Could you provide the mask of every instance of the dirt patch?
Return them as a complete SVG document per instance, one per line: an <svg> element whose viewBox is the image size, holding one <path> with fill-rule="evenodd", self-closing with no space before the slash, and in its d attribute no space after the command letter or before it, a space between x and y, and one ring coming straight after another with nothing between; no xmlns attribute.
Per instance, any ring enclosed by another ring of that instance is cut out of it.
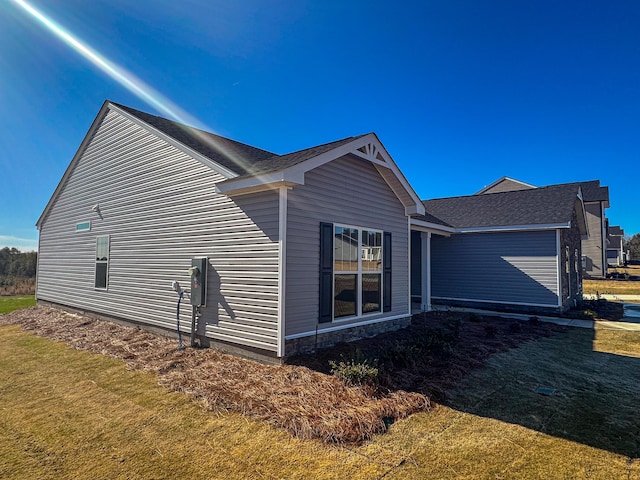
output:
<svg viewBox="0 0 640 480"><path fill-rule="evenodd" d="M301 366L288 365L269 366L222 353L214 349L189 349L178 351L176 341L155 335L136 328L123 326L61 311L49 307L37 306L0 316L0 324L17 324L38 335L64 342L75 348L103 354L125 360L130 369L150 371L158 375L160 384L173 390L185 393L212 411L235 411L270 423L302 438L314 438L337 443L358 442L385 431L391 421L430 408L429 398L419 393L397 390L384 393L365 387L348 387L335 377Z"/></svg>

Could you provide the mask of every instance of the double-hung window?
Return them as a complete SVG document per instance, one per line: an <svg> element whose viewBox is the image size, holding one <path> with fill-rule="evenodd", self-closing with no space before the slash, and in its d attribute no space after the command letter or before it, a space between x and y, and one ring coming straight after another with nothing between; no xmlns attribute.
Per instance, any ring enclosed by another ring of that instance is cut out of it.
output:
<svg viewBox="0 0 640 480"><path fill-rule="evenodd" d="M392 289L392 249L391 232L362 227L321 222L320 227L319 314L318 319L319 323L331 322L337 320L356 318L372 314L391 311Z"/></svg>
<svg viewBox="0 0 640 480"><path fill-rule="evenodd" d="M109 235L104 236L98 236L96 239L96 251L95 274L95 289L107 289L108 279L109 248Z"/></svg>
<svg viewBox="0 0 640 480"><path fill-rule="evenodd" d="M334 225L333 246L334 253L333 280L333 318L357 316L382 311L382 244L383 232L374 230L347 226Z"/></svg>

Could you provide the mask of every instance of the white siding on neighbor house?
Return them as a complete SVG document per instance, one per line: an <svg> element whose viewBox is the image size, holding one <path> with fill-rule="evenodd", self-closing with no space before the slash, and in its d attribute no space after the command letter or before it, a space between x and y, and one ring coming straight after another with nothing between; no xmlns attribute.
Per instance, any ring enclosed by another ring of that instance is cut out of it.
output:
<svg viewBox="0 0 640 480"><path fill-rule="evenodd" d="M185 289L189 287L188 269L191 257L209 257L207 306L202 308L203 315L199 330L211 338L275 351L277 342L278 268L278 192L267 192L243 196L233 200L214 192L215 183L224 180L222 176L114 111L110 110L92 138L41 225L37 295L38 299L175 330L177 295L171 288L172 280L178 280ZM110 235L110 250L107 291L94 289L96 236ZM189 332L191 309L189 299L184 297L181 312L181 327ZM91 230L75 232L75 224L91 220ZM91 207L100 205L101 218Z"/></svg>
<svg viewBox="0 0 640 480"><path fill-rule="evenodd" d="M432 271L432 298L438 298L501 303L527 304L558 307L558 266L556 252L556 230L545 231L457 234L447 237L433 236L431 245Z"/></svg>
<svg viewBox="0 0 640 480"><path fill-rule="evenodd" d="M320 331L340 325L355 324L387 317L396 317L409 314L408 273L408 222L404 212L404 207L371 163L353 156L345 156L305 173L305 185L295 186L288 194L287 264L286 281L286 335L291 336L314 332L317 326ZM319 304L319 268L320 222L335 223L392 232L392 311L368 315L352 321L340 321L318 324Z"/></svg>
<svg viewBox="0 0 640 480"><path fill-rule="evenodd" d="M585 204L586 219L588 227L589 237L582 240L582 255L586 257L586 264L585 273L589 276L603 278L606 276L606 268L603 268L605 260L606 250L603 246L604 216L603 210L601 202L591 202Z"/></svg>

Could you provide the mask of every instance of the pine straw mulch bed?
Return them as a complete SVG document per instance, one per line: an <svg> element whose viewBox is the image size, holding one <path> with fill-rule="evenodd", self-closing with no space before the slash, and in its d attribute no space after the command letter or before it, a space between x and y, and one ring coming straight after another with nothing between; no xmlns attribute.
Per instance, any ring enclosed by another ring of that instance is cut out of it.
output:
<svg viewBox="0 0 640 480"><path fill-rule="evenodd" d="M188 349L177 351L177 341L134 328L82 316L43 306L36 306L0 316L0 324L17 324L38 335L64 342L75 348L103 354L125 360L129 368L157 373L161 385L186 394L211 411L233 411L268 422L301 438L315 438L330 443L351 443L360 442L385 431L393 421L430 408L433 401L446 403L447 391L471 371L484 365L491 355L511 349L525 342L539 339L564 331L564 327L538 321L535 317L525 322L467 313L431 312L414 316L411 325L404 329L290 358L285 365L270 366L222 353L214 349ZM378 370L374 383L363 386L348 386L331 373L330 361L364 363Z"/></svg>
<svg viewBox="0 0 640 480"><path fill-rule="evenodd" d="M391 419L399 419L430 407L429 399L420 393L400 391L379 392L369 387L348 387L336 377L295 365L270 366L222 353L214 349L186 349L178 352L176 341L134 328L69 313L49 307L37 306L0 315L0 324L16 324L37 335L64 342L76 349L86 350L125 360L129 368L153 372L158 375L160 384L173 390L185 393L212 411L233 411L268 422L301 438L315 438L331 443L348 443L359 442L385 430Z"/></svg>

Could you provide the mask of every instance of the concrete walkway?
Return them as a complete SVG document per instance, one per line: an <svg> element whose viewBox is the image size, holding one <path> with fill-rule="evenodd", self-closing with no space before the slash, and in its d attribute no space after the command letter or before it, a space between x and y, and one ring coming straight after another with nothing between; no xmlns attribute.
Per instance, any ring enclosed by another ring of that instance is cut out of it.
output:
<svg viewBox="0 0 640 480"><path fill-rule="evenodd" d="M597 295L589 294L583 294L583 298L586 300L595 300L599 298L608 300L612 301L623 302L640 302L640 295L624 294L601 294Z"/></svg>
<svg viewBox="0 0 640 480"><path fill-rule="evenodd" d="M526 314L522 314L484 310L471 308L453 307L438 305L434 305L432 310L443 311L460 311L473 313L477 313L481 315L490 315L526 321L535 316L541 321L571 327L594 329L595 327L600 328L631 331L640 331L640 305L636 304L624 304L625 308L625 314L623 318L617 321L601 320L594 321L590 320L573 319L557 317Z"/></svg>

